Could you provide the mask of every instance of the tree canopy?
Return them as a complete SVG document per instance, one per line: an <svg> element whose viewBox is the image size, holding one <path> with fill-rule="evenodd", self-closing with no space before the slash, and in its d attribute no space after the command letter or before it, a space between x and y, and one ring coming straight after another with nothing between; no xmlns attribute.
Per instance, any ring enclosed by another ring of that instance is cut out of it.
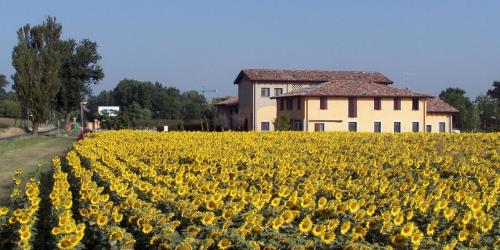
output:
<svg viewBox="0 0 500 250"><path fill-rule="evenodd" d="M453 122L456 129L463 130L473 130L477 128L477 121L475 117L474 106L470 99L464 94L466 93L463 89L457 88L448 88L439 94L439 98L440 98L458 110L459 112L453 114Z"/></svg>
<svg viewBox="0 0 500 250"><path fill-rule="evenodd" d="M28 24L18 30L18 42L13 51L12 58L12 63L16 71L13 77L15 90L19 99L29 110L30 116L32 114L33 134L37 134L39 124L47 119L49 112L50 105L59 91L60 87L59 77L61 40L60 39L62 28L61 24L57 22L55 17L48 17L43 23L32 27Z"/></svg>
<svg viewBox="0 0 500 250"><path fill-rule="evenodd" d="M61 42L61 67L59 72L59 76L61 84L55 102L56 109L63 114L68 122L70 113L80 107L80 103L88 97L92 93L91 86L97 84L104 76L103 70L99 64L101 57L97 50L97 44L87 39L77 42L72 39Z"/></svg>
<svg viewBox="0 0 500 250"><path fill-rule="evenodd" d="M97 110L97 106L105 106L114 105L119 106L123 109L133 104L137 104L141 108L149 110L153 119L163 119L182 120L187 121L200 119L206 112L207 101L204 96L195 91L188 91L183 93L178 89L174 87L166 87L157 82L141 81L130 79L124 79L111 91L103 91L99 94L90 98L88 107L95 117Z"/></svg>

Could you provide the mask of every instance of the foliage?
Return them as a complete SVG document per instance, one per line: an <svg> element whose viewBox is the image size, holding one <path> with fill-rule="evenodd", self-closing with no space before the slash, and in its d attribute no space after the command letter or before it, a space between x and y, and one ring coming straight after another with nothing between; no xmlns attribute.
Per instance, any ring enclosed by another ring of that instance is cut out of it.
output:
<svg viewBox="0 0 500 250"><path fill-rule="evenodd" d="M12 57L13 65L16 71L13 77L14 83L14 88L19 99L29 110L33 123L33 134L37 134L39 124L48 118L50 104L54 99L60 88L59 79L60 55L60 38L62 27L53 17L47 17L43 24L32 27L28 24L18 30L18 42L13 51Z"/></svg>
<svg viewBox="0 0 500 250"><path fill-rule="evenodd" d="M8 81L6 79L5 75L0 74L0 100L2 100L6 94L7 93L5 89L6 85L7 87Z"/></svg>
<svg viewBox="0 0 500 250"><path fill-rule="evenodd" d="M89 112L87 117L92 119L98 116L97 111L99 106L119 106L124 109L133 104L138 104L141 108L151 111L151 119L158 119L179 120L188 123L194 120L199 120L201 127L206 129L213 126L215 115L215 108L207 103L204 97L195 91L189 91L181 93L177 88L171 87L166 87L157 82L140 81L129 79L124 79L111 91L102 91L99 95L90 97L88 104Z"/></svg>
<svg viewBox="0 0 500 250"><path fill-rule="evenodd" d="M87 39L77 42L72 39L62 42L61 51L61 67L59 71L59 76L61 83L60 88L56 97L55 102L56 109L65 115L66 119L68 122L70 111L79 110L81 102L86 99L86 97L92 93L91 86L97 84L99 80L103 79L104 75L103 70L99 64L101 57L97 50L97 44Z"/></svg>
<svg viewBox="0 0 500 250"><path fill-rule="evenodd" d="M478 110L478 114L481 122L481 129L485 131L500 131L500 111L499 100L489 96L490 95L481 95L476 98L475 103Z"/></svg>
<svg viewBox="0 0 500 250"><path fill-rule="evenodd" d="M459 112L453 114L453 123L454 127L460 130L469 131L473 131L478 128L479 122L477 118L477 114L474 112L474 108L473 104L468 97L465 96L465 91L461 89L457 88L448 88L439 94L439 98L443 100L458 110Z"/></svg>
<svg viewBox="0 0 500 250"><path fill-rule="evenodd" d="M137 121L142 120L147 120L151 119L151 111L142 108L136 103L134 103L117 113L111 114L105 112L98 117L101 122L101 127L105 129L114 129L133 128L137 128Z"/></svg>
<svg viewBox="0 0 500 250"><path fill-rule="evenodd" d="M5 99L0 101L0 116L3 117L7 117L14 118L18 117L19 114L21 109L20 103L16 100L9 99Z"/></svg>
<svg viewBox="0 0 500 250"><path fill-rule="evenodd" d="M290 125L290 119L288 115L287 114L283 114L279 116L278 116L273 123L276 131L285 131L290 130L291 126Z"/></svg>
<svg viewBox="0 0 500 250"><path fill-rule="evenodd" d="M493 85L493 88L489 90L488 89L487 95L492 97L498 100L500 100L500 81L494 81L492 85Z"/></svg>

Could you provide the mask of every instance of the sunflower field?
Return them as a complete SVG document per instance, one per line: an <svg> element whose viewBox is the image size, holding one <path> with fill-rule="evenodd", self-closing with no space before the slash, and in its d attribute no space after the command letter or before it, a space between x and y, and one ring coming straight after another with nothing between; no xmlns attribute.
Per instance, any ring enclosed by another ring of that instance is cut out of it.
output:
<svg viewBox="0 0 500 250"><path fill-rule="evenodd" d="M53 159L50 185L42 185L34 177L24 183L21 170L14 174L10 206L0 207L0 226L3 248L29 249L39 247L42 238L47 249L326 249L338 248L361 249L492 249L500 247L500 239L498 195L500 191L500 134L444 134L410 133L395 134L274 132L264 133L225 132L221 133L186 132L148 132L123 130L96 133L74 144L73 148L65 157Z"/></svg>

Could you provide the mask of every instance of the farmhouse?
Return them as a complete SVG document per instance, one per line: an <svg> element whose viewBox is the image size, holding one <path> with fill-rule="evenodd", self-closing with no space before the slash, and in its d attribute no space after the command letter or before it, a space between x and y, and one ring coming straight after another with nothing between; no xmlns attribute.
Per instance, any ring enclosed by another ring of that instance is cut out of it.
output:
<svg viewBox="0 0 500 250"><path fill-rule="evenodd" d="M404 89L392 87L393 81L378 72L350 71L283 70L257 69L244 69L239 74L233 83L238 85L238 114L241 121L243 130L265 131L274 130L273 122L278 115L287 115L290 119L292 129L302 131L353 131L376 132L450 132L452 127L451 114L458 111L443 101L430 95Z"/></svg>

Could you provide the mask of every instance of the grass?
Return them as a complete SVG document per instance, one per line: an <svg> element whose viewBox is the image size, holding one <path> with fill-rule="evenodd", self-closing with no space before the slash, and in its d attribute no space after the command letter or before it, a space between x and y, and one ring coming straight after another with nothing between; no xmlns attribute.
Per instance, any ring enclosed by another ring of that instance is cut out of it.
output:
<svg viewBox="0 0 500 250"><path fill-rule="evenodd" d="M74 138L68 137L50 137L41 136L37 137L29 137L20 139L13 141L6 141L0 142L0 205L5 204L8 200L9 195L12 182L11 179L16 169L22 169L24 173L23 176L27 178L34 176L38 178L49 171L52 157L58 155L62 156L70 149L74 141Z"/></svg>
<svg viewBox="0 0 500 250"><path fill-rule="evenodd" d="M16 119L12 118L10 118L0 117L0 128L16 127L20 127L21 123L21 120L18 119L16 124ZM31 121L24 121L25 125L29 127L31 126Z"/></svg>
<svg viewBox="0 0 500 250"><path fill-rule="evenodd" d="M25 121L17 120L13 118L10 118L0 117L0 138L18 135L25 134L29 131L26 130L31 130L31 125L32 127L31 121ZM55 127L51 124L40 124L39 131L41 132L49 130Z"/></svg>

